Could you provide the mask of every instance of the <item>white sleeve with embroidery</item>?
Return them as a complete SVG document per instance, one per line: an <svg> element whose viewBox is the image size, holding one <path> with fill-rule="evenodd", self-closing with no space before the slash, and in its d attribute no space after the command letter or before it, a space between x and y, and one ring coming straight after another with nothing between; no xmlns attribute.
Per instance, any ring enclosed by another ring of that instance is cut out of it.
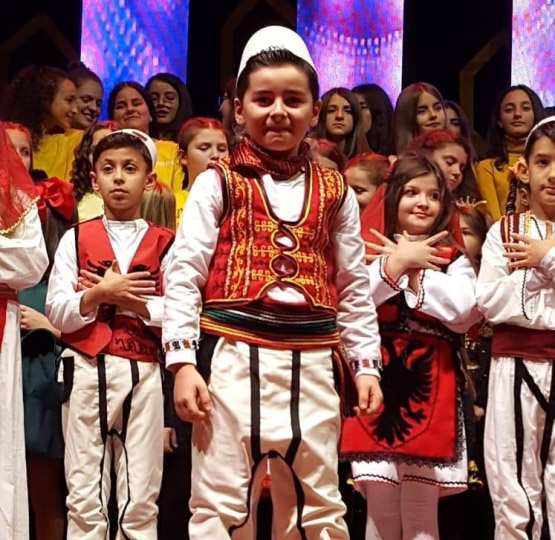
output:
<svg viewBox="0 0 555 540"><path fill-rule="evenodd" d="M408 276L402 275L396 282L387 274L386 270L387 256L381 256L375 260L367 267L370 280L370 288L374 304L378 307L407 288L408 284Z"/></svg>
<svg viewBox="0 0 555 540"><path fill-rule="evenodd" d="M219 174L214 170L209 170L200 174L191 189L169 258L165 276L165 299L162 329L162 342L168 350L166 354L166 367L186 363L196 364L195 348L200 336L199 317L202 306L202 291L207 280L210 263L218 241L219 225L223 210L223 199Z"/></svg>
<svg viewBox="0 0 555 540"><path fill-rule="evenodd" d="M482 249L482 261L477 283L477 301L479 308L487 320L493 324L507 323L529 328L555 330L555 284L553 278L555 270L555 250L551 249L542 260L540 268L519 269L509 273L508 259L503 256L504 251L500 231L500 223L496 222L491 228Z"/></svg>
<svg viewBox="0 0 555 540"><path fill-rule="evenodd" d="M409 288L404 291L406 303L409 307L420 311L437 319L453 332L464 333L480 320L480 314L477 307L475 294L476 280L476 274L470 262L466 256L461 256L448 266L445 272L430 270L421 270L420 275L420 287L417 294Z"/></svg>
<svg viewBox="0 0 555 540"><path fill-rule="evenodd" d="M366 361L381 363L380 338L375 307L370 290L369 276L365 263L365 252L360 230L359 208L354 191L348 187L346 198L334 220L330 236L336 263L336 284L338 292L338 308L337 321L342 342L345 348L349 361L364 366ZM364 368L356 369L357 375L368 374L379 376L378 369Z"/></svg>

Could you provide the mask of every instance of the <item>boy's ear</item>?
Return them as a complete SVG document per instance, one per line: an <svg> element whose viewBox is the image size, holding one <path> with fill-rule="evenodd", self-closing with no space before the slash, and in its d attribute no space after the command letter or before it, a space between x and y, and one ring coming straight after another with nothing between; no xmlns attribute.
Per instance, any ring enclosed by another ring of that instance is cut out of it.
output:
<svg viewBox="0 0 555 540"><path fill-rule="evenodd" d="M315 128L318 124L318 120L322 105L322 102L323 101L319 100L314 103L312 112L312 116L311 120L310 125L311 128Z"/></svg>
<svg viewBox="0 0 555 540"><path fill-rule="evenodd" d="M244 127L246 122L243 113L243 107L241 102L238 98L234 98L234 108L235 120L238 125L242 127Z"/></svg>
<svg viewBox="0 0 555 540"><path fill-rule="evenodd" d="M529 184L530 180L529 175L529 169L528 165L524 159L520 159L517 163L515 173L517 177L521 182L525 184Z"/></svg>
<svg viewBox="0 0 555 540"><path fill-rule="evenodd" d="M94 170L93 169L90 173L91 183L93 191L98 193L100 191L98 183L97 176Z"/></svg>
<svg viewBox="0 0 555 540"><path fill-rule="evenodd" d="M153 190L156 184L157 180L157 174L153 171L147 175L145 185L145 191L149 191Z"/></svg>

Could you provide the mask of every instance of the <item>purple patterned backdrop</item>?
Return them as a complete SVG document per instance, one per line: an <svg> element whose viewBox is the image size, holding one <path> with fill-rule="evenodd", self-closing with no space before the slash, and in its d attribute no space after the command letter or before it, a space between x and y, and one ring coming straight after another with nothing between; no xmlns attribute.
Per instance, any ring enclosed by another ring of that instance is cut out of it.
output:
<svg viewBox="0 0 555 540"><path fill-rule="evenodd" d="M555 0L513 0L512 68L512 84L526 84L536 91L545 105L555 106Z"/></svg>
<svg viewBox="0 0 555 540"><path fill-rule="evenodd" d="M403 33L403 14L404 0L298 0L297 31L307 43L319 74L322 93L333 87L344 86L349 88L362 83L377 83L384 88L394 103L401 89Z"/></svg>
<svg viewBox="0 0 555 540"><path fill-rule="evenodd" d="M152 74L164 71L173 73L186 80L188 33L189 0L115 0L111 1L97 0L83 0L82 23L81 59L89 67L98 74L104 83L106 97L116 83L125 80L134 80L144 84Z"/></svg>

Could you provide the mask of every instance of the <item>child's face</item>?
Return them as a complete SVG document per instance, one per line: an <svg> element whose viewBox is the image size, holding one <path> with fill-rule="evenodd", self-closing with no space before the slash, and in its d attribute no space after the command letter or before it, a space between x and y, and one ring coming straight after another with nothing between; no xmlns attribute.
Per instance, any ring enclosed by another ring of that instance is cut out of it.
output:
<svg viewBox="0 0 555 540"><path fill-rule="evenodd" d="M452 192L460 185L463 179L463 173L467 167L468 157L464 149L459 144L448 144L435 150L432 154L431 159L441 170L447 184L448 189Z"/></svg>
<svg viewBox="0 0 555 540"><path fill-rule="evenodd" d="M6 131L8 136L10 140L14 146L26 169L30 171L31 165L31 145L29 140L26 135L22 132L16 129L7 129Z"/></svg>
<svg viewBox="0 0 555 540"><path fill-rule="evenodd" d="M190 142L186 151L180 151L180 160L181 164L187 167L189 183L188 190L198 175L207 169L209 163L218 161L219 159L228 155L228 147L226 138L224 134L220 129L201 129Z"/></svg>
<svg viewBox="0 0 555 540"><path fill-rule="evenodd" d="M76 100L77 112L72 121L72 127L78 129L87 129L95 123L100 113L103 94L102 86L96 80L88 79L83 82L76 90Z"/></svg>
<svg viewBox="0 0 555 540"><path fill-rule="evenodd" d="M527 93L520 89L515 89L507 94L503 99L500 106L498 125L502 128L505 133L511 136L520 138L527 136L534 124L534 113L531 101Z"/></svg>
<svg viewBox="0 0 555 540"><path fill-rule="evenodd" d="M445 111L442 103L433 95L427 92L422 92L419 96L417 104L416 115L416 124L418 133L421 133L437 129L444 129L446 120L445 115Z"/></svg>
<svg viewBox="0 0 555 540"><path fill-rule="evenodd" d="M460 213L460 223L461 231L464 241L464 247L469 257L473 260L478 260L482 245L481 239L473 228L471 219L466 213Z"/></svg>
<svg viewBox="0 0 555 540"><path fill-rule="evenodd" d="M377 190L377 186L373 185L369 179L367 173L360 167L355 166L347 169L344 174L350 187L354 190L361 211L366 207Z"/></svg>
<svg viewBox="0 0 555 540"><path fill-rule="evenodd" d="M446 129L453 134L457 136L461 136L461 124L460 119L457 113L454 109L450 107L445 107L446 121Z"/></svg>
<svg viewBox="0 0 555 540"><path fill-rule="evenodd" d="M350 103L338 94L334 94L329 101L326 113L326 131L328 136L331 140L338 141L345 139L353 130L354 121Z"/></svg>
<svg viewBox="0 0 555 540"><path fill-rule="evenodd" d="M263 67L257 69L250 74L248 87L242 100L235 99L235 114L238 125L243 127L256 143L278 157L288 157L297 155L299 147L309 128L316 125L321 102L314 102L309 86L308 76L296 66L289 64L281 66Z"/></svg>
<svg viewBox="0 0 555 540"><path fill-rule="evenodd" d="M398 222L398 233L405 231L411 235L423 235L428 234L440 213L441 209L441 195L437 179L431 172L425 175L414 178L405 184L402 188L402 194L399 201L397 214Z"/></svg>
<svg viewBox="0 0 555 540"><path fill-rule="evenodd" d="M124 87L119 91L115 101L113 116L115 121L119 124L121 128L132 128L137 129L147 134L151 118L150 113L146 102L138 91L131 87Z"/></svg>
<svg viewBox="0 0 555 540"><path fill-rule="evenodd" d="M76 89L74 83L68 79L64 79L60 83L51 105L48 117L46 120L46 128L49 131L59 128L65 131L70 130L73 119L77 112L76 97Z"/></svg>
<svg viewBox="0 0 555 540"><path fill-rule="evenodd" d="M524 183L529 184L530 192L530 209L541 219L547 219L551 220L555 219L555 143L544 135L533 144L531 155L521 179Z"/></svg>
<svg viewBox="0 0 555 540"><path fill-rule="evenodd" d="M140 212L140 207L142 196L145 190L153 189L156 179L156 175L148 171L147 164L141 154L135 149L122 147L124 148L108 149L100 155L95 165L95 170L91 174L91 178L93 190L101 195L104 201L105 212L108 219L126 221L139 218Z"/></svg>
<svg viewBox="0 0 555 540"><path fill-rule="evenodd" d="M154 79L149 86L148 91L155 105L156 117L158 123L162 125L169 124L175 119L179 106L179 96L176 90L169 84L160 80Z"/></svg>
<svg viewBox="0 0 555 540"><path fill-rule="evenodd" d="M364 97L360 94L357 93L355 94L359 102L362 115L362 125L364 133L368 133L372 126L372 114L370 109Z"/></svg>

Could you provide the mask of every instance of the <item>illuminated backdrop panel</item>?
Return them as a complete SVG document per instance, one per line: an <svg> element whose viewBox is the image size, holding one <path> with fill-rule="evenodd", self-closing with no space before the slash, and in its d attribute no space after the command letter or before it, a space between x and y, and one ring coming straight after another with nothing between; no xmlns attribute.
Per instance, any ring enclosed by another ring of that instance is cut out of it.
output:
<svg viewBox="0 0 555 540"><path fill-rule="evenodd" d="M118 81L135 80L143 84L155 73L167 71L175 74L186 80L188 32L189 0L83 0L82 23L81 59L90 68L98 74L105 85L106 96Z"/></svg>
<svg viewBox="0 0 555 540"><path fill-rule="evenodd" d="M526 84L536 91L545 105L555 105L555 0L513 0L512 43L512 84Z"/></svg>
<svg viewBox="0 0 555 540"><path fill-rule="evenodd" d="M306 42L318 70L322 93L333 87L342 86L350 88L358 84L369 83L377 83L384 88L394 103L401 89L403 33L403 12L404 0L298 0L297 30Z"/></svg>

